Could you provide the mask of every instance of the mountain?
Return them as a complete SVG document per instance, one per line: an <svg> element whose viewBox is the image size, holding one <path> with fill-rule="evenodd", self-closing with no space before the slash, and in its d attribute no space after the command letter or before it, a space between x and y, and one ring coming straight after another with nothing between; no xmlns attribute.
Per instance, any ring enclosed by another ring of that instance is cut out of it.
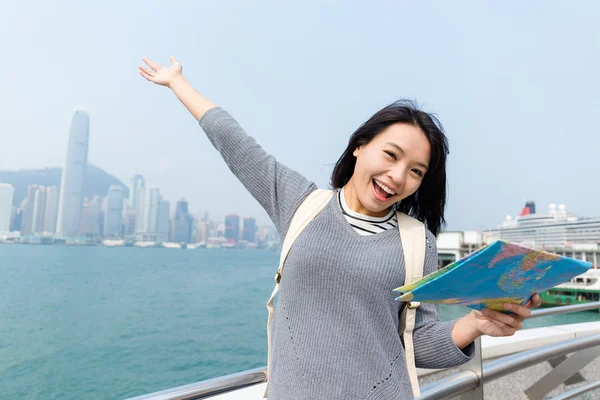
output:
<svg viewBox="0 0 600 400"><path fill-rule="evenodd" d="M7 183L12 185L15 190L13 205L18 206L26 196L28 186L34 184L46 186L56 186L60 188L62 168L44 168L46 169L32 170L6 171L0 171L0 183ZM121 186L124 190L124 196L128 198L128 190L127 186L114 176L91 164L88 164L84 181L84 197L92 198L95 194L103 197L107 195L109 187L113 185Z"/></svg>

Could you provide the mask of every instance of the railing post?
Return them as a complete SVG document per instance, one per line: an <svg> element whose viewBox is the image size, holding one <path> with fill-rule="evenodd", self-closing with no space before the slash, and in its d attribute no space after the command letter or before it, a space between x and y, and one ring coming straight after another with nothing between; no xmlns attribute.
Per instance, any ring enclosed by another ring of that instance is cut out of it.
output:
<svg viewBox="0 0 600 400"><path fill-rule="evenodd" d="M470 391L459 396L455 397L455 399L460 400L484 400L483 383L482 351L481 348L481 338L479 337L474 341L475 353L474 357L467 363L461 366L460 369L461 371L470 370L474 372L477 376L479 380L478 386L474 389Z"/></svg>

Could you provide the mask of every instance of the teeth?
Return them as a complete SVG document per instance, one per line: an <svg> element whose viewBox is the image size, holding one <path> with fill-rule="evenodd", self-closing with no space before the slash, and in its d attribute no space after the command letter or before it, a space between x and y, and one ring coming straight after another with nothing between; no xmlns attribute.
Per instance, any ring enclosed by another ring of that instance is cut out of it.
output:
<svg viewBox="0 0 600 400"><path fill-rule="evenodd" d="M394 195L397 194L386 186L381 183L377 180L375 178L375 183L387 193L391 195Z"/></svg>

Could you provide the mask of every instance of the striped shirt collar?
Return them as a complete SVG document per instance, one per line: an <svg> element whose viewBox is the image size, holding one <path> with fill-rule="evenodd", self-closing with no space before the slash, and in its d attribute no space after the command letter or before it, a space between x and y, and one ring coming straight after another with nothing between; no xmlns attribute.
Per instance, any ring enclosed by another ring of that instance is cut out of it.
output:
<svg viewBox="0 0 600 400"><path fill-rule="evenodd" d="M388 221L394 217L395 213L391 208L387 215L383 217L374 217L358 213L351 210L347 204L345 199L344 190L343 186L338 193L338 197L341 209L347 215L356 219L373 223L383 223Z"/></svg>

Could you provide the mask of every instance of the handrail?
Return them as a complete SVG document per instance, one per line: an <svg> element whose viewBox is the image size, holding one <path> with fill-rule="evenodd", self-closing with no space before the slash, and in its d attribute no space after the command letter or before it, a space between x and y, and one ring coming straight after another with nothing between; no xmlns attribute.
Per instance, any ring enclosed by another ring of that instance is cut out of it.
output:
<svg viewBox="0 0 600 400"><path fill-rule="evenodd" d="M545 316L556 315L582 311L586 311L596 309L600 309L600 302L593 302L589 303L585 303L573 305L563 306L548 308L544 309L532 310L530 318L545 317Z"/></svg>
<svg viewBox="0 0 600 400"><path fill-rule="evenodd" d="M564 393L558 396L553 398L552 400L566 400L571 399L581 394L583 394L600 387L600 381L595 381L597 382L592 382L588 384L580 386L574 389Z"/></svg>
<svg viewBox="0 0 600 400"><path fill-rule="evenodd" d="M597 334L578 338L565 340L500 358L483 364L483 374L486 382L492 381L514 372L548 360L584 349L592 347L600 346L600 334ZM423 386L419 400L447 399L467 392L477 387L479 383L477 379L466 379L468 371L462 371L446 378ZM473 371L472 376L476 376Z"/></svg>
<svg viewBox="0 0 600 400"><path fill-rule="evenodd" d="M198 382L132 398L127 400L190 400L201 399L266 382L266 366L263 367ZM600 334L581 338L570 339L508 356L483 364L483 373L486 381L493 380L520 369L563 355L586 348L600 345ZM450 398L467 392L479 386L479 379L473 371L468 370L459 372L447 377L423 386L419 400L429 400ZM595 302L566 306L562 306L541 310L532 310L530 318L542 317L596 309L600 309L600 302Z"/></svg>
<svg viewBox="0 0 600 400"><path fill-rule="evenodd" d="M266 367L262 367L237 373L219 377L203 381L148 394L135 397L127 400L192 400L201 399L220 394L240 389L265 382L266 382Z"/></svg>

